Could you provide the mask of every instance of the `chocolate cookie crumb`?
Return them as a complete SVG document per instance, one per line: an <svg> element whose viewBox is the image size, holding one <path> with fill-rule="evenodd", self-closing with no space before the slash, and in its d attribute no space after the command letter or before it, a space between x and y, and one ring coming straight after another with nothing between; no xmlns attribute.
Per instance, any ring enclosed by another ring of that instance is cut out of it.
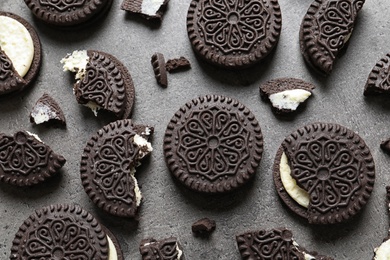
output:
<svg viewBox="0 0 390 260"><path fill-rule="evenodd" d="M189 60L184 57L179 57L181 58L170 59L166 62L165 67L166 65L166 70L171 73L176 72L183 70L185 70L191 68L191 64L190 64Z"/></svg>
<svg viewBox="0 0 390 260"><path fill-rule="evenodd" d="M166 68L165 59L163 54L161 53L156 53L152 55L151 60L156 80L157 80L157 83L163 87L167 87L168 85L167 75Z"/></svg>
<svg viewBox="0 0 390 260"><path fill-rule="evenodd" d="M385 153L390 154L390 138L388 139L387 139L381 142L380 147Z"/></svg>
<svg viewBox="0 0 390 260"><path fill-rule="evenodd" d="M215 229L216 227L216 223L215 221L208 218L202 218L192 224L192 232L196 234L197 235L208 235L212 233Z"/></svg>

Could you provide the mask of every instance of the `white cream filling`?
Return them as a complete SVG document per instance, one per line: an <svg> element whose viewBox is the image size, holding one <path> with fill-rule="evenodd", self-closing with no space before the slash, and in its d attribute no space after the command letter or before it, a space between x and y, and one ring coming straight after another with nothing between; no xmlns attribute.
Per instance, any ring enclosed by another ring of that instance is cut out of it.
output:
<svg viewBox="0 0 390 260"><path fill-rule="evenodd" d="M30 68L33 60L34 54L34 44L32 38L30 34L23 24L16 20L12 18L5 16L0 16L0 47L6 54L12 62L13 66L19 75L23 77L26 75Z"/></svg>
<svg viewBox="0 0 390 260"><path fill-rule="evenodd" d="M152 16L156 15L157 11L159 10L161 6L164 2L166 0L143 0L142 3L141 9L141 13Z"/></svg>
<svg viewBox="0 0 390 260"><path fill-rule="evenodd" d="M135 177L135 172L136 172L135 168L132 168L130 174L130 175L134 182L135 188L134 186L134 191L136 198L136 205L137 207L140 206L142 198L142 195L140 189L138 185L138 182L136 178Z"/></svg>
<svg viewBox="0 0 390 260"><path fill-rule="evenodd" d="M108 244L109 250L108 260L118 260L117 252L115 247L110 237L107 235Z"/></svg>
<svg viewBox="0 0 390 260"><path fill-rule="evenodd" d="M36 105L31 113L32 118L33 118L35 123L38 124L49 121L50 119L55 117L56 115L56 113L52 111L52 110L50 107L43 104L40 104Z"/></svg>
<svg viewBox="0 0 390 260"><path fill-rule="evenodd" d="M281 180L284 187L286 191L293 200L294 200L300 205L307 208L309 204L310 201L309 194L304 190L297 185L296 180L292 178L291 173L291 171L286 154L283 152L282 157L281 155L280 165L279 167Z"/></svg>
<svg viewBox="0 0 390 260"><path fill-rule="evenodd" d="M269 98L272 104L275 108L282 109L296 110L300 103L304 102L307 98L311 96L311 92L301 89L296 89L292 90L288 90L269 95Z"/></svg>
<svg viewBox="0 0 390 260"><path fill-rule="evenodd" d="M375 255L374 260L390 260L390 239L385 241L380 245L380 246L374 249Z"/></svg>
<svg viewBox="0 0 390 260"><path fill-rule="evenodd" d="M98 110L102 109L103 108L94 102L92 101L90 101L87 103L83 105L86 106L91 109L95 116L97 116Z"/></svg>
<svg viewBox="0 0 390 260"><path fill-rule="evenodd" d="M84 77L87 64L89 62L89 58L86 50L77 50L70 54L69 54L60 61L63 66L63 70L66 71L76 72L75 80L80 80Z"/></svg>
<svg viewBox="0 0 390 260"><path fill-rule="evenodd" d="M313 256L307 253L300 250L298 249L300 248L298 243L293 239L292 238L292 242L296 249L297 250L302 253L303 253L304 257L304 260L314 260L317 259Z"/></svg>
<svg viewBox="0 0 390 260"><path fill-rule="evenodd" d="M178 254L177 259L178 260L180 260L183 254L182 249L181 251L177 242L176 244L176 250Z"/></svg>
<svg viewBox="0 0 390 260"><path fill-rule="evenodd" d="M141 136L135 133L134 140L135 145L139 147L140 149L137 160L138 159L141 159L151 152L153 151L153 149L150 142L149 142L144 138ZM146 151L143 151L142 147L146 147Z"/></svg>
<svg viewBox="0 0 390 260"><path fill-rule="evenodd" d="M25 131L31 136L32 136L39 141L43 143L43 142L39 137L39 136L28 131Z"/></svg>

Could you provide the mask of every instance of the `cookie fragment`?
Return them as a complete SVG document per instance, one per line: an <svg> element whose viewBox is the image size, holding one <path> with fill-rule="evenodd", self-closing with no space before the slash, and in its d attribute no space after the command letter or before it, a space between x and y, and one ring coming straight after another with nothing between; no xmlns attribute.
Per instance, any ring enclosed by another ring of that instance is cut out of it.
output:
<svg viewBox="0 0 390 260"><path fill-rule="evenodd" d="M267 56L274 49L278 42L282 24L281 11L277 0L226 1L200 0L192 0L187 15L187 30L189 39L196 54L213 64L225 68L236 69L249 67L259 62Z"/></svg>
<svg viewBox="0 0 390 260"><path fill-rule="evenodd" d="M168 83L166 68L165 59L163 54L159 53L152 54L151 61L156 79L158 84L163 87L167 87Z"/></svg>
<svg viewBox="0 0 390 260"><path fill-rule="evenodd" d="M59 123L60 124L65 125L66 123L65 117L62 110L59 106L58 104L52 97L45 93L42 97L38 99L38 100L34 106L30 114L30 119L31 123L39 124L47 122L51 122L55 121Z"/></svg>
<svg viewBox="0 0 390 260"><path fill-rule="evenodd" d="M375 165L369 149L361 137L352 131L340 125L331 123L313 123L295 131L284 140L276 155L273 171L275 186L280 197L290 209L313 224L331 224L346 221L359 212L366 203L371 194L375 179Z"/></svg>
<svg viewBox="0 0 390 260"><path fill-rule="evenodd" d="M373 260L385 260L389 259L390 255L390 229L388 229L388 234L387 238L385 238L380 246L374 249L374 255ZM386 186L386 201L388 212L386 213L390 214L390 186Z"/></svg>
<svg viewBox="0 0 390 260"><path fill-rule="evenodd" d="M267 230L252 231L236 236L236 240L242 259L247 260L257 259L261 260L274 259L291 259L306 260L308 259L313 260L333 260L333 257L324 256L320 255L316 252L310 252L297 244L293 238L293 235L291 231L285 228L275 228L277 229Z"/></svg>
<svg viewBox="0 0 390 260"><path fill-rule="evenodd" d="M88 142L84 150L81 160L80 170L82 183L86 192L91 199L98 207L111 214L123 217L134 217L141 202L142 196L135 177L136 167L140 165L140 160L147 155L153 150L148 140L153 133L153 128L148 126L138 125L134 125L130 119L116 121L107 125L98 131Z"/></svg>
<svg viewBox="0 0 390 260"><path fill-rule="evenodd" d="M300 104L306 101L312 94L312 90L315 89L315 86L302 80L293 78L280 78L272 80L265 83L260 86L260 94L262 98L268 101L272 104L273 111L277 114L289 114L295 112Z"/></svg>
<svg viewBox="0 0 390 260"><path fill-rule="evenodd" d="M36 135L23 131L18 131L12 137L4 134L0 134L0 181L18 186L30 186L44 181L58 172L66 162L64 157L53 152L50 147L44 144Z"/></svg>
<svg viewBox="0 0 390 260"><path fill-rule="evenodd" d="M376 64L370 73L367 80L364 90L364 94L365 96L382 94L390 94L390 75L389 71L390 61L390 53L388 53L385 57L381 58Z"/></svg>
<svg viewBox="0 0 390 260"><path fill-rule="evenodd" d="M170 0L123 0L122 4L121 5L121 9L128 12L140 15L145 18L149 20L149 19L161 21L165 10L169 1Z"/></svg>
<svg viewBox="0 0 390 260"><path fill-rule="evenodd" d="M383 151L389 154L390 154L390 138L388 139L387 139L381 142L380 147Z"/></svg>
<svg viewBox="0 0 390 260"><path fill-rule="evenodd" d="M300 49L305 61L315 69L324 74L330 74L334 63L341 51L346 45L352 33L358 13L363 6L365 0L314 0L310 6L302 21L300 31Z"/></svg>
<svg viewBox="0 0 390 260"><path fill-rule="evenodd" d="M255 173L260 162L263 150L263 139L259 123L247 107L232 98L214 95L208 95L194 99L183 106L177 111L167 126L164 138L164 152L166 164L175 178L187 187L195 191L206 193L223 193L233 191L248 182Z"/></svg>
<svg viewBox="0 0 390 260"><path fill-rule="evenodd" d="M181 246L175 237L171 237L166 239L158 240L152 238L143 240L142 239L139 249L143 260L184 260L184 255Z"/></svg>
<svg viewBox="0 0 390 260"><path fill-rule="evenodd" d="M77 80L74 86L74 93L78 102L88 107L97 115L98 110L103 109L111 112L115 114L118 119L125 119L130 117L132 109L134 103L135 93L134 87L131 76L128 70L120 61L110 54L101 51L89 50L83 50L81 51L75 51L61 60L64 71L76 72L75 79Z"/></svg>
<svg viewBox="0 0 390 260"><path fill-rule="evenodd" d="M208 218L203 218L198 220L192 224L192 232L196 234L197 235L208 235L214 231L216 227L216 223L215 221Z"/></svg>
<svg viewBox="0 0 390 260"><path fill-rule="evenodd" d="M191 68L191 64L190 64L189 60L184 57L180 57L180 58L171 59L167 60L166 64L165 65L167 71L171 73Z"/></svg>

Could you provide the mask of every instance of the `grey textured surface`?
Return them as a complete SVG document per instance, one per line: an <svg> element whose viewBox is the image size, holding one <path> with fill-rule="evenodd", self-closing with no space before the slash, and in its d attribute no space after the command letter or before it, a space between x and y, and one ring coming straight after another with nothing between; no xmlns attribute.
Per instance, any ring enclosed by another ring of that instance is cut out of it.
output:
<svg viewBox="0 0 390 260"><path fill-rule="evenodd" d="M390 136L390 103L387 97L363 98L363 89L367 76L377 60L389 52L390 28L390 4L388 0L367 1L361 12L347 51L336 63L333 73L326 79L313 73L307 68L299 51L298 34L301 20L312 0L279 0L284 21L279 44L271 58L248 71L228 72L203 63L194 56L186 32L186 15L190 0L171 0L160 28L155 28L142 19L127 14L120 9L120 0L115 0L108 16L86 28L65 31L50 27L34 19L22 0L0 0L0 10L13 12L27 19L37 30L41 38L43 49L43 64L40 75L33 86L19 95L0 100L0 131L10 134L21 128L36 133L57 152L66 157L67 162L59 176L42 185L24 189L0 184L0 260L9 257L12 240L22 222L37 208L53 203L78 203L98 217L118 238L122 246L126 259L140 259L138 248L141 239L153 236L159 238L174 236L178 237L184 249L187 259L240 259L234 235L253 229L285 226L293 231L297 241L306 248L330 255L337 259L371 259L374 247L378 246L387 235L388 223L385 201L385 185L390 184L390 157L379 150L380 141ZM119 58L130 70L136 88L136 99L133 118L136 123L147 123L155 126L153 145L155 149L150 157L136 172L144 198L138 221L111 217L97 209L88 198L81 185L79 174L80 157L86 142L97 130L114 118L106 116L95 117L90 110L77 104L72 93L73 77L61 69L60 59L74 49L95 49L105 51ZM274 188L272 177L272 167L275 154L284 137L297 128L314 121L336 122L358 132L370 148L376 164L376 184L370 200L362 212L349 223L328 227L308 225L283 206ZM179 107L194 97L206 94L221 94L234 97L246 105L255 114L262 128L265 146L262 162L252 183L239 191L232 194L209 197L188 191L173 181L164 161L162 147L162 140L167 123ZM273 78L291 76L301 78L317 85L314 94L303 111L291 120L279 120L271 112L270 105L260 100L258 88L260 84ZM64 110L68 125L66 129L54 129L41 126L33 127L29 122L29 113L36 101L45 91L51 94ZM179 73L169 75L169 86L165 90L157 85L150 62L150 58L155 51L164 53L166 59L185 55L192 63L192 69ZM216 220L217 228L209 239L194 238L191 231L191 224L204 216Z"/></svg>

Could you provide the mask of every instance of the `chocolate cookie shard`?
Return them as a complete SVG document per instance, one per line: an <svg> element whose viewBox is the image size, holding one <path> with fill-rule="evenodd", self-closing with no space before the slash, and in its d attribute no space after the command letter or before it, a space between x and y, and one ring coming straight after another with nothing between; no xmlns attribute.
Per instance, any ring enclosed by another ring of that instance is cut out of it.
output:
<svg viewBox="0 0 390 260"><path fill-rule="evenodd" d="M176 72L181 70L185 70L191 68L191 64L190 64L189 60L184 57L180 57L180 58L173 59L169 59L166 63L165 66L167 71L171 73Z"/></svg>
<svg viewBox="0 0 390 260"><path fill-rule="evenodd" d="M278 42L282 24L281 11L277 0L262 0L228 1L202 0L192 0L187 15L187 30L190 41L195 52L207 61L213 64L226 68L235 69L249 67L264 59L274 48Z"/></svg>
<svg viewBox="0 0 390 260"><path fill-rule="evenodd" d="M47 122L52 122L54 121L59 123L60 124L65 125L66 123L65 117L62 111L62 110L58 104L52 97L45 93L42 97L38 99L38 100L34 106L31 113L30 114L30 121L33 123L37 124L41 124Z"/></svg>
<svg viewBox="0 0 390 260"><path fill-rule="evenodd" d="M366 203L373 189L375 178L375 165L369 149L361 137L352 131L338 124L324 123L313 123L295 131L284 140L276 155L273 172L275 185L278 193L281 198L290 209L299 215L307 219L310 224L330 224L342 222L347 220L359 212Z"/></svg>
<svg viewBox="0 0 390 260"><path fill-rule="evenodd" d="M103 109L112 112L120 119L126 119L131 115L135 94L134 86L129 72L125 66L117 59L113 56L105 52L90 50L75 51L61 60L65 71L77 72L75 78L77 81L74 86L74 93L78 102L88 107L97 115L98 110Z"/></svg>
<svg viewBox="0 0 390 260"><path fill-rule="evenodd" d="M150 19L157 20L161 21L165 10L169 1L170 0L123 0L121 7L121 9L127 11L131 13L138 14L145 18L149 20Z"/></svg>
<svg viewBox="0 0 390 260"><path fill-rule="evenodd" d="M316 252L310 252L297 244L294 239L291 231L285 228L275 228L277 229L267 230L252 231L236 236L237 243L242 259L247 260L257 259L261 260L274 259L278 259L317 260L333 260L333 258L321 255Z"/></svg>
<svg viewBox="0 0 390 260"><path fill-rule="evenodd" d="M159 53L156 53L152 55L151 60L152 65L155 77L157 81L157 83L163 87L167 87L168 83L166 68L165 59L163 54Z"/></svg>
<svg viewBox="0 0 390 260"><path fill-rule="evenodd" d="M300 30L300 46L301 52L306 62L321 73L330 74L332 70L334 62L341 51L347 43L352 33L358 13L363 6L365 0L314 0L310 6L303 19Z"/></svg>
<svg viewBox="0 0 390 260"><path fill-rule="evenodd" d="M364 90L364 95L366 96L380 94L390 94L390 69L389 71L390 63L390 53L388 53L385 57L381 58L376 64L370 73L367 80Z"/></svg>
<svg viewBox="0 0 390 260"><path fill-rule="evenodd" d="M26 219L20 227L14 238L11 250L11 255L10 259L94 259L108 260L109 249L107 237L102 227L96 219L89 213L77 205L60 204L58 205L51 205L38 210Z"/></svg>
<svg viewBox="0 0 390 260"><path fill-rule="evenodd" d="M147 155L153 150L148 140L151 136L154 128L141 125L134 125L131 120L126 119L113 122L99 130L88 142L84 150L81 160L80 170L82 183L86 192L91 199L98 207L111 214L123 217L134 217L141 202L142 196L135 177L136 167L140 164L140 160Z"/></svg>
<svg viewBox="0 0 390 260"><path fill-rule="evenodd" d="M41 46L39 38L33 27L24 19L14 14L0 11L0 95L18 91L31 84L38 74L41 63Z"/></svg>
<svg viewBox="0 0 390 260"><path fill-rule="evenodd" d="M390 230L389 228L387 238L385 238L380 246L374 249L374 255L373 260L385 260L389 259L390 255ZM388 210L388 212L387 212L390 216L390 186L386 186L386 202Z"/></svg>
<svg viewBox="0 0 390 260"><path fill-rule="evenodd" d="M296 111L299 105L307 100L312 94L312 90L315 89L315 86L302 80L293 78L278 78L267 82L260 86L260 94L262 98L269 101L272 105L274 112L278 114L288 114Z"/></svg>
<svg viewBox="0 0 390 260"><path fill-rule="evenodd" d="M194 99L183 106L173 117L167 127L164 138L164 153L166 163L174 177L187 187L198 192L211 193L222 193L232 191L248 182L255 173L260 162L263 150L263 139L259 123L249 109L234 99L215 95L208 95Z"/></svg>
<svg viewBox="0 0 390 260"><path fill-rule="evenodd" d="M64 157L53 152L50 147L44 144L36 135L23 131L18 131L12 137L4 134L0 134L0 181L19 186L30 186L44 181L55 174L64 165L66 161Z"/></svg>
<svg viewBox="0 0 390 260"><path fill-rule="evenodd" d="M202 218L192 224L192 232L196 234L197 235L208 235L214 231L216 227L216 223L215 221L208 218Z"/></svg>
<svg viewBox="0 0 390 260"><path fill-rule="evenodd" d="M181 246L175 237L170 237L162 240L148 239L142 240L139 249L143 260L184 260L184 255Z"/></svg>
<svg viewBox="0 0 390 260"><path fill-rule="evenodd" d="M77 25L83 23L92 18L97 16L102 13L106 12L110 7L112 3L112 0L84 0L80 1L76 0L43 0L24 0L24 1L33 14L39 19L46 23L57 26L72 26Z"/></svg>
<svg viewBox="0 0 390 260"><path fill-rule="evenodd" d="M390 154L390 138L388 139L387 139L381 142L380 147L383 151L389 154Z"/></svg>

